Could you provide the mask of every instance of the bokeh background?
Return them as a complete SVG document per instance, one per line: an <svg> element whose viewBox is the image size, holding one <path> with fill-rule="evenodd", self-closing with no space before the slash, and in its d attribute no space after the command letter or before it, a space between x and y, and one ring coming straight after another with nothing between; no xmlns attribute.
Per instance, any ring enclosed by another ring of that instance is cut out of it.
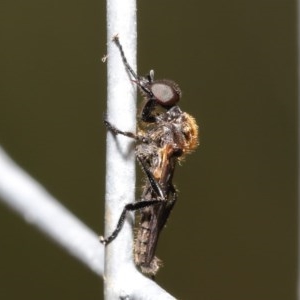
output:
<svg viewBox="0 0 300 300"><path fill-rule="evenodd" d="M201 146L177 171L175 181L180 192L180 197L159 243L158 254L165 264L158 275L157 282L180 299L229 300L296 300L297 256L297 84L296 1L289 0L169 1L140 1L138 3L138 65L140 74L145 74L154 67L157 78L170 78L178 82L183 90L182 108L196 117L201 128ZM102 120L106 105L106 65L100 61L106 50L105 1L71 1L1 0L0 9L0 143L17 162L41 183L68 208L96 232L103 233L105 154L105 131ZM102 299L102 280L18 217L4 206L0 204L0 299Z"/></svg>

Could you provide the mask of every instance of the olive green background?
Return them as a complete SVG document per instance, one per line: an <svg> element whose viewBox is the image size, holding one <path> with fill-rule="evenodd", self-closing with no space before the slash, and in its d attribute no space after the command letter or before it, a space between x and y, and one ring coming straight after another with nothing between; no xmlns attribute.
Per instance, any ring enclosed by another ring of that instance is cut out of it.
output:
<svg viewBox="0 0 300 300"><path fill-rule="evenodd" d="M140 74L146 74L151 68L155 69L156 78L170 78L178 82L183 90L182 108L196 117L201 129L201 147L176 171L175 182L180 191L179 200L160 240L158 254L166 266L158 273L157 282L180 299L227 300L296 300L297 258L297 119L296 1L286 0L173 1L139 0L138 5L138 65ZM106 66L100 59L106 52L105 1L68 1L2 0L0 6L0 142L12 157L67 207L96 232L103 233L103 211L105 163L105 131L102 120L106 105ZM18 217L4 206L0 205L0 299L102 299L102 280Z"/></svg>

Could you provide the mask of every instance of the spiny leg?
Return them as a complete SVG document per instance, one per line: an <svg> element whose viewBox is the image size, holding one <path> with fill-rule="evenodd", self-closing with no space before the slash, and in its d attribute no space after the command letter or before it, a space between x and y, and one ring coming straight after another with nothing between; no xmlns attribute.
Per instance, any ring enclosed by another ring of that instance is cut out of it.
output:
<svg viewBox="0 0 300 300"><path fill-rule="evenodd" d="M149 180L151 186L153 190L157 195L160 199L144 200L139 201L134 203L130 203L126 205L125 206L118 221L116 228L110 236L106 238L102 237L100 237L100 242L106 245L108 244L115 239L121 230L124 224L126 216L127 211L134 211L139 210L143 208L149 207L158 204L166 203L164 194L161 187L154 177L153 175L147 167L143 160L138 156L137 158L141 164L143 169L147 176ZM173 207L175 201L171 200L172 201L171 206ZM175 189L172 185L172 189L174 189L174 193L176 193Z"/></svg>
<svg viewBox="0 0 300 300"><path fill-rule="evenodd" d="M139 134L136 134L132 132L119 130L118 128L117 128L108 121L105 118L104 122L105 126L106 126L107 130L111 131L114 135L120 134L128 137L131 138L135 139L137 141L144 143L149 143L150 141L148 138L143 135Z"/></svg>
<svg viewBox="0 0 300 300"><path fill-rule="evenodd" d="M116 228L111 235L106 238L100 236L100 242L106 245L108 244L115 239L121 230L124 224L126 216L127 211L134 211L147 207L163 202L163 200L159 200L153 199L155 200L143 200L138 202L126 204L124 208L118 221Z"/></svg>
<svg viewBox="0 0 300 300"><path fill-rule="evenodd" d="M149 169L142 158L143 157L137 156L137 158L141 165L143 170L145 173L147 177L152 188L157 195L160 199L165 200L165 195L162 188L153 175Z"/></svg>
<svg viewBox="0 0 300 300"><path fill-rule="evenodd" d="M133 77L135 79L134 81L150 98L153 97L153 93L151 91L147 86L148 84L152 82L154 77L154 73L152 69L147 77L141 77L136 74L129 64L127 60L122 46L120 43L118 35L115 35L112 39L114 43L115 43L119 50L124 64L126 68Z"/></svg>
<svg viewBox="0 0 300 300"><path fill-rule="evenodd" d="M136 134L135 134L131 132L126 131L122 131L118 129L114 126L108 121L105 118L104 123L105 125L108 130L112 132L112 133L116 135L119 134L132 138L136 140L138 139Z"/></svg>
<svg viewBox="0 0 300 300"><path fill-rule="evenodd" d="M167 208L165 212L166 216L166 218L168 218L170 213L172 210L176 202L178 197L177 192L174 186L173 185L172 183L170 187L170 192L172 195L170 200L168 200L168 205L166 206Z"/></svg>
<svg viewBox="0 0 300 300"><path fill-rule="evenodd" d="M157 104L157 101L154 99L149 99L145 104L142 110L142 112L141 117L144 122L152 123L157 122L157 118L154 112L155 108Z"/></svg>
<svg viewBox="0 0 300 300"><path fill-rule="evenodd" d="M139 81L139 77L137 75L131 67L128 62L125 55L122 45L120 43L118 35L115 35L112 39L114 43L115 43L119 50L120 51L123 62L126 68L137 81Z"/></svg>

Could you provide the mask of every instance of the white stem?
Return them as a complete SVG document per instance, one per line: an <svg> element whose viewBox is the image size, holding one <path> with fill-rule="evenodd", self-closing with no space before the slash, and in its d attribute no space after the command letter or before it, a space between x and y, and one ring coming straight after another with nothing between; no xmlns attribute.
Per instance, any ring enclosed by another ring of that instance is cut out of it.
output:
<svg viewBox="0 0 300 300"><path fill-rule="evenodd" d="M42 231L80 261L89 267L91 270L99 275L103 274L103 264L104 251L103 247L99 242L97 235L64 207L37 182L9 158L2 148L0 148L0 199L29 223Z"/></svg>
<svg viewBox="0 0 300 300"><path fill-rule="evenodd" d="M116 127L123 130L135 132L136 104L136 89L134 85L130 80L124 66L118 49L112 41L113 36L118 34L127 58L133 69L136 69L136 5L135 0L107 0L107 21L108 75L108 88L107 119ZM105 236L110 235L115 228L118 220L125 204L135 202L135 164L134 141L128 138L119 135L115 137L108 131L107 141L106 182L105 227ZM133 238L132 231L133 217L131 213L127 219L122 230L116 239L106 247L105 258L105 299L119 299L121 282L125 279L118 276L123 269L133 269L132 251L133 247Z"/></svg>
<svg viewBox="0 0 300 300"><path fill-rule="evenodd" d="M300 74L300 0L298 0L297 3L297 31L298 53L298 75L297 73L298 81L298 113L298 165L298 216L298 278L297 295L297 299L300 300L300 146L300 94L300 88L299 84Z"/></svg>
<svg viewBox="0 0 300 300"><path fill-rule="evenodd" d="M136 69L136 0L107 0L108 76L108 98L107 117L108 121L121 130L135 132L136 108L136 87L130 79L123 63L118 49L112 41L114 35L118 34L126 56L129 63L134 70ZM105 256L105 299L175 299L155 283L142 275L134 266L132 257L133 247L133 236L132 231L133 217L130 213L119 235L106 247ZM135 165L134 142L130 138L118 135L114 136L109 132L107 136L106 192L105 235L110 235L115 228L125 204L135 202Z"/></svg>

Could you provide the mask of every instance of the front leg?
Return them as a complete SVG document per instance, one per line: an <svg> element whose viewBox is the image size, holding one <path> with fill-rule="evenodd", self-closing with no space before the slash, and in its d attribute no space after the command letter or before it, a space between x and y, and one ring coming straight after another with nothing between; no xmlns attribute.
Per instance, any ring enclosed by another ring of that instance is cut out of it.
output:
<svg viewBox="0 0 300 300"><path fill-rule="evenodd" d="M136 134L128 131L124 131L120 130L113 125L107 120L105 118L104 122L105 126L106 126L107 130L111 131L114 135L120 134L136 140L137 141L144 143L149 143L149 139L144 135L140 134Z"/></svg>

